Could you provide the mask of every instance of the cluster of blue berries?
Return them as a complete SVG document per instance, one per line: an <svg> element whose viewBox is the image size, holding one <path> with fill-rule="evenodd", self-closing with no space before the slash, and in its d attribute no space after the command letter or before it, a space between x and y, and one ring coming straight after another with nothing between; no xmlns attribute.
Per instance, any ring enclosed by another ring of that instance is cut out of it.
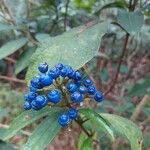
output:
<svg viewBox="0 0 150 150"><path fill-rule="evenodd" d="M88 78L84 79L82 78L82 74L78 71L73 70L70 66L61 64L61 63L57 64L54 68L49 69L47 63L43 63L39 64L38 69L40 73L36 76L30 81L30 89L28 93L24 96L25 101L24 104L24 109L26 110L30 110L31 108L35 110L39 110L46 106L49 102L52 105L60 104L60 106L64 103L67 108L68 108L67 113L60 115L58 119L58 123L62 126L64 127L68 125L72 120L77 118L78 116L78 111L74 108L71 106L74 104L81 104L86 97L90 97L94 99L95 101L100 102L104 99L103 93L99 91L97 91L91 79ZM53 89L51 88L54 87Z"/></svg>

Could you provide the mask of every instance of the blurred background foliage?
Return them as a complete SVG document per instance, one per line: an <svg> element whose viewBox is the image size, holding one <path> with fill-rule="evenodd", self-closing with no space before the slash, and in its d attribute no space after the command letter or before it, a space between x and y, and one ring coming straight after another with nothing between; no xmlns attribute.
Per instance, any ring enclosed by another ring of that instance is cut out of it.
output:
<svg viewBox="0 0 150 150"><path fill-rule="evenodd" d="M110 86L118 65L118 61L120 57L125 37L125 30L130 33L130 37L127 47L126 53L123 59L116 84L107 96L105 101L95 109L99 112L106 112L118 114L130 119L133 114L145 95L149 94L150 88L150 9L150 2L147 0L141 0L137 1L136 9L135 13L130 16L133 20L130 20L132 28L130 27L129 23L126 19L127 14L123 12L118 12L122 9L126 10L128 6L129 1L123 0L41 0L0 0L0 118L1 126L9 124L12 119L22 111L23 92L26 91L26 85L24 80L28 65L32 56L35 52L39 42L45 41L47 35L54 36L58 35L75 27L85 24L87 25L93 22L96 22L104 20L108 20L113 23L110 25L108 33L103 37L99 54L101 56L91 60L86 66L88 72L95 82L96 86L104 91ZM143 149L148 150L150 146L150 104L147 102L142 108L134 120L143 131L144 141ZM27 137L20 134L10 141L16 147L20 147L22 144L21 138L25 142ZM100 141L102 150L112 149L113 145L111 145L105 135L99 135L104 138ZM127 142L120 139L115 148L119 150L129 149ZM116 25L115 26L116 19L123 29ZM26 129L31 130L37 125L33 125ZM9 147L6 143L0 142L0 146L5 145ZM142 26L139 33L135 32ZM139 14L139 9L143 13ZM4 148L6 150L12 148ZM144 17L144 24L142 20Z"/></svg>

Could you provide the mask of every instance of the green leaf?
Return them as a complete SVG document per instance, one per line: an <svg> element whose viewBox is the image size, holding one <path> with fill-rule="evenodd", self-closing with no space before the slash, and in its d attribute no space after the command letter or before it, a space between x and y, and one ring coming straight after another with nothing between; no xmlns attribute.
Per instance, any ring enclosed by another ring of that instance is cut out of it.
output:
<svg viewBox="0 0 150 150"><path fill-rule="evenodd" d="M135 84L134 85L128 92L128 96L132 97L133 96L142 96L148 93L150 88L150 77L147 77L147 78L140 80Z"/></svg>
<svg viewBox="0 0 150 150"><path fill-rule="evenodd" d="M8 30L6 31L14 29L15 27L12 25L7 24L5 23L1 23L0 21L0 31Z"/></svg>
<svg viewBox="0 0 150 150"><path fill-rule="evenodd" d="M105 121L106 120L102 118L99 114L92 110L87 108L82 108L84 109L80 109L79 112L81 114L87 118L88 120L89 118L91 122L92 120L92 124L96 124L101 131L103 131L108 134L111 139L113 140L115 139L113 131L110 127L110 125Z"/></svg>
<svg viewBox="0 0 150 150"><path fill-rule="evenodd" d="M83 145L84 141L88 138L87 137L84 132L81 132L78 143L78 148L76 149L80 150L82 145Z"/></svg>
<svg viewBox="0 0 150 150"><path fill-rule="evenodd" d="M144 22L144 16L141 11L129 12L128 12L124 10L119 10L118 12L117 19L118 23L129 33L135 32L139 32L140 31L142 26Z"/></svg>
<svg viewBox="0 0 150 150"><path fill-rule="evenodd" d="M36 34L35 38L42 44L49 44L50 41L52 37L49 36L49 34L43 33L40 33Z"/></svg>
<svg viewBox="0 0 150 150"><path fill-rule="evenodd" d="M28 66L30 61L31 57L35 51L36 47L32 47L28 49L23 52L19 58L16 63L15 70L15 74L17 74Z"/></svg>
<svg viewBox="0 0 150 150"><path fill-rule="evenodd" d="M107 29L107 24L108 23L104 22L103 23L99 23L90 27L84 26L72 29L72 30L61 35L51 38L50 43L50 47L49 45L41 51L37 51L33 56L26 76L26 80L29 82L37 73L38 72L37 68L38 64L42 62L46 62L48 63L50 68L60 62L71 66L75 69L79 69L81 67L95 56L98 55L98 51L100 44L101 39L104 34L106 33Z"/></svg>
<svg viewBox="0 0 150 150"><path fill-rule="evenodd" d="M60 124L59 126L57 119L58 121L58 117L60 114L60 110L59 112L50 114L50 116L49 116L38 126L30 137L24 148L24 150L41 150L45 148L54 138L59 132L61 128Z"/></svg>
<svg viewBox="0 0 150 150"><path fill-rule="evenodd" d="M19 39L18 39L11 41L8 42L0 48L0 59L4 58L13 53L23 46L27 43L27 38L21 38Z"/></svg>
<svg viewBox="0 0 150 150"><path fill-rule="evenodd" d="M36 120L37 120L45 116L47 116L47 115L55 112L59 112L61 109L62 111L62 109L58 107L54 107L50 108L46 107L47 108L43 108L43 109L38 111L32 110L26 111L21 114L16 118L13 121L10 126L8 130L7 129L5 133L4 131L3 139L6 140L12 137L22 128L30 124Z"/></svg>
<svg viewBox="0 0 150 150"><path fill-rule="evenodd" d="M81 146L81 149L79 150L92 150L93 149L93 145L92 140L91 138L87 138L83 143Z"/></svg>
<svg viewBox="0 0 150 150"><path fill-rule="evenodd" d="M117 133L122 136L126 138L130 142L131 148L131 150L141 150L142 148L142 140L143 142L142 133L140 129L139 129L137 125L132 122L131 121L119 116L111 114L100 113L101 116L107 121L111 124L111 128L113 128L116 132Z"/></svg>

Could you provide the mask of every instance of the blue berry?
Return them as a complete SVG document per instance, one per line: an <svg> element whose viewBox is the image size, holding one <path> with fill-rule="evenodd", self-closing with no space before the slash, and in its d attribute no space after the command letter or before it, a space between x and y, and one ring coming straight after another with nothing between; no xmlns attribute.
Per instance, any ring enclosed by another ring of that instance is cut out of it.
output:
<svg viewBox="0 0 150 150"><path fill-rule="evenodd" d="M27 101L29 100L27 92L25 95L24 93L24 100Z"/></svg>
<svg viewBox="0 0 150 150"><path fill-rule="evenodd" d="M55 104L60 102L61 98L61 92L59 90L55 89L55 90L50 91L47 95L49 101Z"/></svg>
<svg viewBox="0 0 150 150"><path fill-rule="evenodd" d="M62 77L66 77L68 74L68 70L64 67L63 67L60 72L60 73Z"/></svg>
<svg viewBox="0 0 150 150"><path fill-rule="evenodd" d="M63 127L65 127L70 123L70 119L68 115L65 114L61 114L63 115L60 115L58 119L58 123Z"/></svg>
<svg viewBox="0 0 150 150"><path fill-rule="evenodd" d="M67 86L68 91L72 93L76 91L77 89L77 85L73 83L68 83Z"/></svg>
<svg viewBox="0 0 150 150"><path fill-rule="evenodd" d="M53 80L49 75L41 75L40 79L40 83L41 83L43 87L46 86L50 86L52 84Z"/></svg>
<svg viewBox="0 0 150 150"><path fill-rule="evenodd" d="M33 92L29 92L28 95L28 99L30 100L34 100L36 98L37 94L38 93Z"/></svg>
<svg viewBox="0 0 150 150"><path fill-rule="evenodd" d="M82 94L79 93L79 92L75 92L71 94L71 100L76 103L79 103L83 101L83 97Z"/></svg>
<svg viewBox="0 0 150 150"><path fill-rule="evenodd" d="M32 108L31 104L27 101L26 100L23 106L25 110L30 110Z"/></svg>
<svg viewBox="0 0 150 150"><path fill-rule="evenodd" d="M54 66L60 70L64 67L62 63L58 63L58 64Z"/></svg>
<svg viewBox="0 0 150 150"><path fill-rule="evenodd" d="M94 82L90 79L87 79L83 81L83 84L87 87L92 85L93 83Z"/></svg>
<svg viewBox="0 0 150 150"><path fill-rule="evenodd" d="M87 88L84 86L80 86L79 89L78 89L81 94L85 94L87 92Z"/></svg>
<svg viewBox="0 0 150 150"><path fill-rule="evenodd" d="M30 87L30 91L32 92L36 92L37 90L38 89L31 86Z"/></svg>
<svg viewBox="0 0 150 150"><path fill-rule="evenodd" d="M54 67L55 68L50 69L48 73L49 77L50 75L53 79L57 79L55 78L59 77L60 73L60 70L59 69Z"/></svg>
<svg viewBox="0 0 150 150"><path fill-rule="evenodd" d="M81 84L81 81L75 81L75 83L77 86L78 88Z"/></svg>
<svg viewBox="0 0 150 150"><path fill-rule="evenodd" d="M74 80L78 80L76 81L81 80L82 76L80 72L78 71L76 71L74 75Z"/></svg>
<svg viewBox="0 0 150 150"><path fill-rule="evenodd" d="M44 88L43 87L40 82L40 77L38 76L36 77L34 77L31 81L31 86L38 89Z"/></svg>
<svg viewBox="0 0 150 150"><path fill-rule="evenodd" d="M88 87L88 92L90 95L94 95L96 91L96 90L95 86L92 86L92 85Z"/></svg>
<svg viewBox="0 0 150 150"><path fill-rule="evenodd" d="M104 100L104 96L102 92L97 91L94 96L95 101L100 102Z"/></svg>
<svg viewBox="0 0 150 150"><path fill-rule="evenodd" d="M73 108L69 108L68 113L68 114L71 119L75 119L77 117L78 113L78 111L77 110Z"/></svg>
<svg viewBox="0 0 150 150"><path fill-rule="evenodd" d="M35 100L36 104L42 107L46 106L47 102L47 98L45 96L41 95L39 96L37 96Z"/></svg>
<svg viewBox="0 0 150 150"><path fill-rule="evenodd" d="M40 63L38 67L38 70L42 73L46 73L48 70L48 65L45 61L45 63Z"/></svg>
<svg viewBox="0 0 150 150"><path fill-rule="evenodd" d="M73 69L72 68L68 70L68 75L66 75L70 78L73 78L75 73Z"/></svg>
<svg viewBox="0 0 150 150"><path fill-rule="evenodd" d="M34 99L31 103L32 108L35 110L40 110L42 107L38 104L37 103Z"/></svg>

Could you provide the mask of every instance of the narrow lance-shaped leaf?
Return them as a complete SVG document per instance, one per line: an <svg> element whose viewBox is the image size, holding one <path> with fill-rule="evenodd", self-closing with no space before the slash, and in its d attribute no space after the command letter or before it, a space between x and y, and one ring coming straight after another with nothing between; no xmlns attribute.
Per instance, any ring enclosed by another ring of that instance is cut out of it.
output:
<svg viewBox="0 0 150 150"><path fill-rule="evenodd" d="M1 47L0 48L0 59L4 58L13 53L23 46L27 43L27 38L22 38L18 39L11 41L8 42Z"/></svg>
<svg viewBox="0 0 150 150"><path fill-rule="evenodd" d="M61 128L60 124L59 126L57 119L58 121L58 117L60 114L60 112L56 112L58 113L53 113L49 116L37 127L33 133L29 138L29 139L26 144L24 148L24 150L41 150L45 148L54 138L59 132Z"/></svg>
<svg viewBox="0 0 150 150"><path fill-rule="evenodd" d="M110 123L112 129L116 131L115 133L117 133L122 136L126 138L127 138L130 143L131 147L131 150L141 150L142 148L142 143L143 139L142 137L142 133L136 124L135 124L129 120L126 119L116 115L110 114L101 113L100 115L108 122Z"/></svg>
<svg viewBox="0 0 150 150"><path fill-rule="evenodd" d="M102 131L103 131L108 134L111 139L113 140L115 139L113 131L110 127L109 124L105 121L106 120L102 118L99 114L92 110L87 108L82 108L84 109L80 109L79 112L81 114L87 118L88 120L89 118L91 122L92 121L93 124L97 125L98 128Z"/></svg>
<svg viewBox="0 0 150 150"><path fill-rule="evenodd" d="M46 49L44 46L43 49L45 50L38 51L35 53L31 59L31 62L26 76L26 80L29 82L37 73L37 68L38 64L42 62L46 62L48 63L50 67L52 67L58 63L60 62L71 66L75 69L79 69L81 67L95 56L99 55L98 54L98 51L100 44L101 39L103 35L107 32L107 24L108 23L104 22L103 23L99 23L95 25L89 27L87 26L83 26L76 28L73 29L61 35L55 37L50 40L50 46L48 43Z"/></svg>
<svg viewBox="0 0 150 150"><path fill-rule="evenodd" d="M38 111L32 110L26 111L21 114L16 118L15 118L6 132L4 132L3 137L2 139L6 140L12 137L22 128L28 125L29 124L30 124L36 120L37 120L41 118L48 115L49 114L56 112L59 112L61 109L62 111L62 109L58 107L54 107L50 108L46 107L47 108L43 108L43 109Z"/></svg>

